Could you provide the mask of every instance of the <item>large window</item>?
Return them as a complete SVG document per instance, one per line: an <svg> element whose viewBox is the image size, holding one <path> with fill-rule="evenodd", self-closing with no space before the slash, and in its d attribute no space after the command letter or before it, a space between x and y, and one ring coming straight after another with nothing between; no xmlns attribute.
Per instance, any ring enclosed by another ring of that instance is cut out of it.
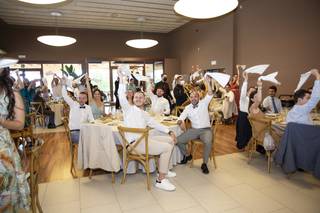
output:
<svg viewBox="0 0 320 213"><path fill-rule="evenodd" d="M163 73L163 63L162 61L158 61L154 63L154 82L156 83L160 81L161 81L161 76Z"/></svg>
<svg viewBox="0 0 320 213"><path fill-rule="evenodd" d="M98 63L90 63L88 64L89 70L89 76L93 85L98 85L99 89L103 91L107 96L107 101L110 101L111 88L110 85L110 69L109 62L105 61L104 62Z"/></svg>

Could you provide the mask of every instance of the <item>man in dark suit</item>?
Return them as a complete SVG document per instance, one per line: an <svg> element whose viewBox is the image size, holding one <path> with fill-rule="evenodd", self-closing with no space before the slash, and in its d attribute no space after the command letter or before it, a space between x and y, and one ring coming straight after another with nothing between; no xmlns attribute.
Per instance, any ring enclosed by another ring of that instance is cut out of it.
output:
<svg viewBox="0 0 320 213"><path fill-rule="evenodd" d="M173 106L173 98L170 91L170 87L168 83L167 82L167 76L166 74L162 74L161 76L162 80L159 82L155 84L155 88L154 91L157 91L158 88L162 88L164 92L164 93L163 97L167 99L169 102L170 106L170 110L172 110Z"/></svg>

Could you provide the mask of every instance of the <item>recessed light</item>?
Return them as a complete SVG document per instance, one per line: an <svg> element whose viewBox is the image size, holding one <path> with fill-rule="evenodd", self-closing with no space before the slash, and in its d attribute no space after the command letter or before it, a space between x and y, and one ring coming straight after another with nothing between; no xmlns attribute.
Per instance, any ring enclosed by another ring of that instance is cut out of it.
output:
<svg viewBox="0 0 320 213"><path fill-rule="evenodd" d="M33 4L44 5L55 4L64 2L67 0L19 0L17 1Z"/></svg>
<svg viewBox="0 0 320 213"><path fill-rule="evenodd" d="M51 16L55 16L59 17L62 16L62 13L58 11L54 11L50 13Z"/></svg>

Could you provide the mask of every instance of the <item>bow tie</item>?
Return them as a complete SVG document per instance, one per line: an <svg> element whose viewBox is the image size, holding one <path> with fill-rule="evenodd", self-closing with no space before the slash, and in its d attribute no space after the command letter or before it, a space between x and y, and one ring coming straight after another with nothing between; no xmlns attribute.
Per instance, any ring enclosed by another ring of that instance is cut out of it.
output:
<svg viewBox="0 0 320 213"><path fill-rule="evenodd" d="M85 106L80 106L80 109L85 109Z"/></svg>
<svg viewBox="0 0 320 213"><path fill-rule="evenodd" d="M198 104L194 105L192 105L194 110L196 108L198 107Z"/></svg>

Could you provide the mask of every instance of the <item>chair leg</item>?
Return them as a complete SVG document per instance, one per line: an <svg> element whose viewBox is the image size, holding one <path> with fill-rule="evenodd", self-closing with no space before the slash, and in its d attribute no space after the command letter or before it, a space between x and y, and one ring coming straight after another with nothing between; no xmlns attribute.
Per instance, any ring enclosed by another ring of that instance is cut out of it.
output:
<svg viewBox="0 0 320 213"><path fill-rule="evenodd" d="M114 172L111 173L112 177L112 184L116 183L115 182L115 176Z"/></svg>
<svg viewBox="0 0 320 213"><path fill-rule="evenodd" d="M89 179L92 179L92 175L93 171L94 170L90 169L89 174Z"/></svg>
<svg viewBox="0 0 320 213"><path fill-rule="evenodd" d="M256 148L256 142L254 138L251 142L252 143L250 148L249 151L249 158L248 163L250 163L252 159L252 155L254 151Z"/></svg>
<svg viewBox="0 0 320 213"><path fill-rule="evenodd" d="M75 148L74 150L75 146L74 148L72 143L71 146L71 166L70 171L73 177L77 177L77 174L74 163L75 157L75 151L74 153Z"/></svg>
<svg viewBox="0 0 320 213"><path fill-rule="evenodd" d="M191 148L190 152L192 155L191 164L190 162L190 167L191 169L194 165L194 159L197 145L196 147L195 143L191 142Z"/></svg>
<svg viewBox="0 0 320 213"><path fill-rule="evenodd" d="M217 169L217 165L214 153L211 157L213 164L215 169Z"/></svg>
<svg viewBox="0 0 320 213"><path fill-rule="evenodd" d="M36 185L37 189L36 192L37 190L36 195L36 205L39 213L43 213L42 208L40 204L38 192L38 185L37 187Z"/></svg>
<svg viewBox="0 0 320 213"><path fill-rule="evenodd" d="M146 161L145 167L147 178L147 188L150 192L151 188L150 175L149 162Z"/></svg>
<svg viewBox="0 0 320 213"><path fill-rule="evenodd" d="M122 179L121 184L124 184L126 180L126 176L127 170L128 162L129 161L125 160L123 171L123 175Z"/></svg>
<svg viewBox="0 0 320 213"><path fill-rule="evenodd" d="M267 151L268 163L268 173L270 173L271 169L271 151Z"/></svg>

